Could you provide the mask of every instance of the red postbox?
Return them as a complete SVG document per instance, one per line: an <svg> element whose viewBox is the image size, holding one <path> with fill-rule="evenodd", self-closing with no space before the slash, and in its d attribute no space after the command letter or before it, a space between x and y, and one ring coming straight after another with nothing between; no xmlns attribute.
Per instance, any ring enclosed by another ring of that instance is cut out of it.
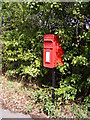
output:
<svg viewBox="0 0 90 120"><path fill-rule="evenodd" d="M61 46L59 46L59 40L58 36L57 36L53 34L48 34L44 35L43 50L43 63L44 67L53 68L57 67L57 63L59 62L62 67L64 64L62 60L62 59L64 56L64 52Z"/></svg>

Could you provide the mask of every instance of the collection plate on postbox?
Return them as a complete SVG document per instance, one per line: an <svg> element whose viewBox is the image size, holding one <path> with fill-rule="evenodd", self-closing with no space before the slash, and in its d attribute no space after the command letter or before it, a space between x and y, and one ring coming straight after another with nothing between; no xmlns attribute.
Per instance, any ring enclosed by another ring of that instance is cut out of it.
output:
<svg viewBox="0 0 90 120"><path fill-rule="evenodd" d="M44 34L43 48L43 63L44 67L53 68L57 67L57 63L59 62L62 67L64 64L62 60L62 59L64 56L64 52L61 46L59 46L59 40L58 36L57 36L53 34L46 34L45 36Z"/></svg>

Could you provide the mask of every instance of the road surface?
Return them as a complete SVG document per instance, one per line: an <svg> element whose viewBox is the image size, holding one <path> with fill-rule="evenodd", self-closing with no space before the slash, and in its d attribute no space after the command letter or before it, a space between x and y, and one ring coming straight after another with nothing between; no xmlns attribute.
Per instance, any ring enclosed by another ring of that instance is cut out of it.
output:
<svg viewBox="0 0 90 120"><path fill-rule="evenodd" d="M25 115L21 113L15 113L8 110L2 109L1 105L0 107L0 120L3 118L26 118L30 118L30 120L33 120L30 115ZM5 119L3 119L3 120L4 120Z"/></svg>

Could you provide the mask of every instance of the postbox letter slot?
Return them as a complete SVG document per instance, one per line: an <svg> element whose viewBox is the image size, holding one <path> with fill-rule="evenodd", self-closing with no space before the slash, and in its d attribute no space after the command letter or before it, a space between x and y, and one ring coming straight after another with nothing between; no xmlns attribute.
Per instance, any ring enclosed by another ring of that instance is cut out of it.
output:
<svg viewBox="0 0 90 120"><path fill-rule="evenodd" d="M51 41L52 42L54 40L48 39L44 39L44 41Z"/></svg>
<svg viewBox="0 0 90 120"><path fill-rule="evenodd" d="M44 41L44 48L53 48L53 42L51 41Z"/></svg>

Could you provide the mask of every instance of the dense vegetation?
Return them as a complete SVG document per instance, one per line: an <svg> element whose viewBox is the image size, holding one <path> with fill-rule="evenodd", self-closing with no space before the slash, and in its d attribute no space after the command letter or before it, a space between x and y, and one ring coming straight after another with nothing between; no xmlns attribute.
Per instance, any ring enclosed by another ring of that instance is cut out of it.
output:
<svg viewBox="0 0 90 120"><path fill-rule="evenodd" d="M63 60L64 62L64 66L62 67L58 64L56 71L60 72L58 75L56 72L56 85L58 85L58 87L55 91L56 99L61 98L62 98L63 101L68 100L75 100L76 98L80 98L80 101L89 100L89 99L90 98L85 96L89 96L90 84L90 75L89 71L90 67L90 59L89 61L90 48L89 44L90 40L90 27L89 29L90 21L90 2L88 3L80 3L82 2L74 3L55 3L57 2L51 3L47 3L37 2L33 3L27 2L15 2L11 3L7 2L8 3L2 3L2 28L1 26L2 34L1 33L2 41L2 53L3 57L2 62L2 69L4 74L5 72L7 76L11 76L16 77L22 80L31 80L29 81L36 80L41 81L42 84L47 78L50 84L50 78L47 77L50 73L50 69L47 69L43 67L43 35L46 34L51 33L56 34L59 36L60 44L63 48L65 52L65 55Z"/></svg>

